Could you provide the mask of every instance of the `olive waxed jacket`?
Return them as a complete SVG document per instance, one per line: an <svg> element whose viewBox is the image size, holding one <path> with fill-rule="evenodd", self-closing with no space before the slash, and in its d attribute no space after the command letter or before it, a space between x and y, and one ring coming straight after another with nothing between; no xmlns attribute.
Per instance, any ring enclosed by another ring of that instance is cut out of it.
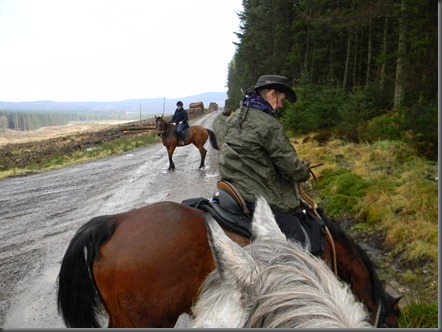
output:
<svg viewBox="0 0 442 332"><path fill-rule="evenodd" d="M224 143L221 150L219 168L221 179L232 183L243 196L246 201L254 203L257 195L263 196L272 208L284 212L293 212L300 204L295 188L295 182L305 182L310 175L307 165L299 159L295 149L284 132L284 128L277 118L257 109L241 107L227 121L224 136Z"/></svg>

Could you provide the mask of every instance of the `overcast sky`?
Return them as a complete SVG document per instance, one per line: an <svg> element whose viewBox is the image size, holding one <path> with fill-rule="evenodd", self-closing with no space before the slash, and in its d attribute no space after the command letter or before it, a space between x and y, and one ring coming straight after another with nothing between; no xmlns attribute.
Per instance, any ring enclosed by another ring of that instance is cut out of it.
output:
<svg viewBox="0 0 442 332"><path fill-rule="evenodd" d="M226 92L227 69L236 49L233 43L238 41L235 32L239 32L239 19L236 13L242 11L242 0L19 0L0 0L0 101L37 101L42 100L65 101L113 101L129 99L164 97L177 98L207 92Z"/></svg>

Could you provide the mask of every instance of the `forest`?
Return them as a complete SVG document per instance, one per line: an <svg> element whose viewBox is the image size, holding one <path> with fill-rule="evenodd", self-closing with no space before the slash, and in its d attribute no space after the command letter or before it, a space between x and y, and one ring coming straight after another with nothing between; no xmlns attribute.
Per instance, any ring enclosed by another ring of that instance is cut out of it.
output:
<svg viewBox="0 0 442 332"><path fill-rule="evenodd" d="M335 136L355 143L374 142L380 139L400 140L412 145L418 155L431 160L437 160L438 152L438 1L393 0L243 0L243 11L238 13L240 23L236 52L228 66L226 109L234 111L238 107L246 90L254 84L259 76L266 74L284 75L291 79L297 96L297 103L286 105L280 119L288 131L295 134L316 132L316 139L323 142Z"/></svg>
<svg viewBox="0 0 442 332"><path fill-rule="evenodd" d="M135 120L139 118L139 113L119 111L108 112L96 111L79 111L71 113L67 113L62 111L55 111L51 112L45 111L5 111L0 110L0 134L5 132L6 129L22 131L29 131L38 129L42 127L51 126L67 125L70 121L92 121L115 120Z"/></svg>
<svg viewBox="0 0 442 332"><path fill-rule="evenodd" d="M71 116L67 114L60 113L38 112L22 112L0 111L0 133L4 132L6 129L21 130L19 131L35 130L42 127L47 126L65 125L69 123Z"/></svg>

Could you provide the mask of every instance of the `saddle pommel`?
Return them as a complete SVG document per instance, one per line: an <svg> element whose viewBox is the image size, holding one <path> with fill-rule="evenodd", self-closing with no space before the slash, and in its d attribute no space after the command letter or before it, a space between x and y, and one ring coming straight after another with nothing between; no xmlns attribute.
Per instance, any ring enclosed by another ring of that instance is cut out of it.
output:
<svg viewBox="0 0 442 332"><path fill-rule="evenodd" d="M236 188L230 183L226 181L222 180L221 180L217 182L217 187L219 190L223 190L227 192L236 200L238 204L241 208L245 215L246 214L250 214L250 212L246 205L244 198L242 196Z"/></svg>

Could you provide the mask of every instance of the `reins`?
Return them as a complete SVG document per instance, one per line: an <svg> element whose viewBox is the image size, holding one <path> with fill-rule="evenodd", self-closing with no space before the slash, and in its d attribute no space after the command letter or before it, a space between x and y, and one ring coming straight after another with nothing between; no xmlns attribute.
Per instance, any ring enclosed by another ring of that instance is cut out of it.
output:
<svg viewBox="0 0 442 332"><path fill-rule="evenodd" d="M315 201L307 195L307 194L304 190L301 182L297 182L296 187L297 191L302 202L313 212L315 216L322 220L322 219L317 210L317 205ZM337 267L336 252L333 238L327 226L325 225L326 234L329 237L332 248L333 264L333 269L336 276L337 276ZM382 298L379 302L374 323L375 328L379 323L379 321L382 308ZM313 177L316 182L317 180L315 175L311 169L317 167L324 165L321 163L313 166L309 166L309 170Z"/></svg>
<svg viewBox="0 0 442 332"><path fill-rule="evenodd" d="M318 212L317 211L317 205L315 201L307 195L303 188L301 181L296 183L296 188L302 202L313 212L315 216L322 220L322 218ZM337 277L337 271L337 267L336 252L333 238L327 226L325 224L325 229L326 233L329 238L332 247L333 267L334 272ZM315 181L317 180L315 175L312 171L311 169L317 167L324 165L322 164L318 164L313 166L309 166L309 170L313 177Z"/></svg>
<svg viewBox="0 0 442 332"><path fill-rule="evenodd" d="M377 327L379 322L380 315L382 307L382 298L379 303L378 308L376 314L376 316L374 326Z"/></svg>

